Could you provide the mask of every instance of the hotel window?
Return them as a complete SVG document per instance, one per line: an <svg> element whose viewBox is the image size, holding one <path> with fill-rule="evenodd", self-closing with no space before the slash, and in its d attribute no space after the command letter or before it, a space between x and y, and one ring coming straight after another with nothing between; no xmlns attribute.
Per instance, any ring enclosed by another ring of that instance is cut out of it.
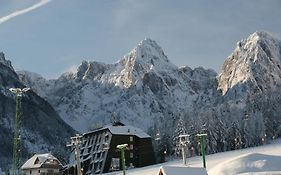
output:
<svg viewBox="0 0 281 175"><path fill-rule="evenodd" d="M107 142L108 138L108 136L105 136L104 138L104 142Z"/></svg>
<svg viewBox="0 0 281 175"><path fill-rule="evenodd" d="M133 140L133 136L130 136L130 142L134 141Z"/></svg>

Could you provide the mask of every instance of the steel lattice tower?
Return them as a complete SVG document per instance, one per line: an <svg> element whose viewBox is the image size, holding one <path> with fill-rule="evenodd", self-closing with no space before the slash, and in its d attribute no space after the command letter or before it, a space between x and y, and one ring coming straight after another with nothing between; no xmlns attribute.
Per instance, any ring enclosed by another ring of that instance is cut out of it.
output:
<svg viewBox="0 0 281 175"><path fill-rule="evenodd" d="M19 89L21 88L10 88L9 90L14 93L16 94L16 113L14 130L13 149L13 170L13 175L18 175L21 164L21 119L22 115L21 102L23 92L25 92L29 90L29 88Z"/></svg>

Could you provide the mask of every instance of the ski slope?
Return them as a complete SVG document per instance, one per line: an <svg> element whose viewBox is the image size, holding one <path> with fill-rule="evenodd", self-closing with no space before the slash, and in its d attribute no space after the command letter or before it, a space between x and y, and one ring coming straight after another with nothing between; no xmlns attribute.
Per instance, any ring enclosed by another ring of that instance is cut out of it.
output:
<svg viewBox="0 0 281 175"><path fill-rule="evenodd" d="M272 143L267 145L251 148L220 153L215 154L206 156L207 166L207 171L209 175L250 175L248 174L255 175L270 175L281 174L281 165L280 167L281 159L281 140L277 140ZM160 164L154 165L141 168L137 168L129 170L127 170L127 174L132 175L157 175L161 166L169 165L170 166L182 166L182 160L175 160ZM202 161L201 157L193 157L188 159L188 165L191 167L202 167ZM121 172L115 172L111 173L107 173L107 175L118 175L123 173Z"/></svg>

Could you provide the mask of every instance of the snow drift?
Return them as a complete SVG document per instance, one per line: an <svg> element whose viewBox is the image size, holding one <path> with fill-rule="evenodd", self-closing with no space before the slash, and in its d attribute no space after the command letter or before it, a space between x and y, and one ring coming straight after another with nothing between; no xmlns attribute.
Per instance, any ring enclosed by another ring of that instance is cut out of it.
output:
<svg viewBox="0 0 281 175"><path fill-rule="evenodd" d="M221 163L216 166L209 171L208 172L209 175L232 175L243 174L243 175L256 173L254 174L280 174L281 172L280 161L281 163L281 156L276 156L257 153L249 153L234 158Z"/></svg>

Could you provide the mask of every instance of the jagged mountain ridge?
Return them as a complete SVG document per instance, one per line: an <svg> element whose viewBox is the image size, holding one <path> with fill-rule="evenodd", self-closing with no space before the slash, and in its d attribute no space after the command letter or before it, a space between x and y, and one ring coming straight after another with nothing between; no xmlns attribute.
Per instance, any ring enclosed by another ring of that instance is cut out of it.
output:
<svg viewBox="0 0 281 175"><path fill-rule="evenodd" d="M50 90L43 89L47 94L40 94L53 105L65 121L78 130L83 131L91 129L93 125L107 123L115 116L119 116L123 122L137 126L146 130L153 135L160 131L164 146L171 145L174 130L180 118L183 118L184 124L191 135L204 131L208 133L208 152L215 152L248 147L262 144L261 140L273 139L281 136L281 119L279 115L281 111L281 105L280 76L280 41L267 32L256 32L249 37L237 43L237 47L224 63L221 74L217 77L214 71L201 68L192 69L187 66L179 68L172 64L159 46L154 41L147 39L141 43L127 55L115 64L106 64L93 61L84 61L75 72L66 73L57 79L52 81ZM32 73L20 72L21 79L29 79L32 83ZM195 137L191 137L191 144L196 150L198 146Z"/></svg>
<svg viewBox="0 0 281 175"><path fill-rule="evenodd" d="M22 99L22 128L21 132L22 142L22 151L23 157L22 161L26 160L31 155L35 153L46 152L52 152L62 158L62 156L66 156L65 142L74 134L74 130L61 119L50 104L32 91L27 91ZM9 88L16 87L23 88L24 86L18 77L12 66L10 61L6 60L4 54L0 52L0 135L2 139L0 145L0 166L6 170L8 169L12 162L13 149L13 134L15 115L15 96L9 90Z"/></svg>
<svg viewBox="0 0 281 175"><path fill-rule="evenodd" d="M216 74L214 71L201 68L192 69L188 67L179 68L170 62L159 45L154 41L150 39L145 39L127 55L118 62L114 64L106 64L95 62L83 61L75 73L66 73L53 82L53 87L50 91L43 89L48 94L39 93L51 103L61 115L63 119L76 129L84 132L97 122L101 124L108 123L112 118L113 113L127 123L135 125L147 130L156 121L171 118L171 114L179 113L183 110L189 110L190 106L200 96L206 96L208 100L208 94L216 93L216 86L212 85L216 83ZM31 84L33 76L29 73L20 72L19 75L26 85L36 89L36 87ZM44 85L39 87L46 87Z"/></svg>

